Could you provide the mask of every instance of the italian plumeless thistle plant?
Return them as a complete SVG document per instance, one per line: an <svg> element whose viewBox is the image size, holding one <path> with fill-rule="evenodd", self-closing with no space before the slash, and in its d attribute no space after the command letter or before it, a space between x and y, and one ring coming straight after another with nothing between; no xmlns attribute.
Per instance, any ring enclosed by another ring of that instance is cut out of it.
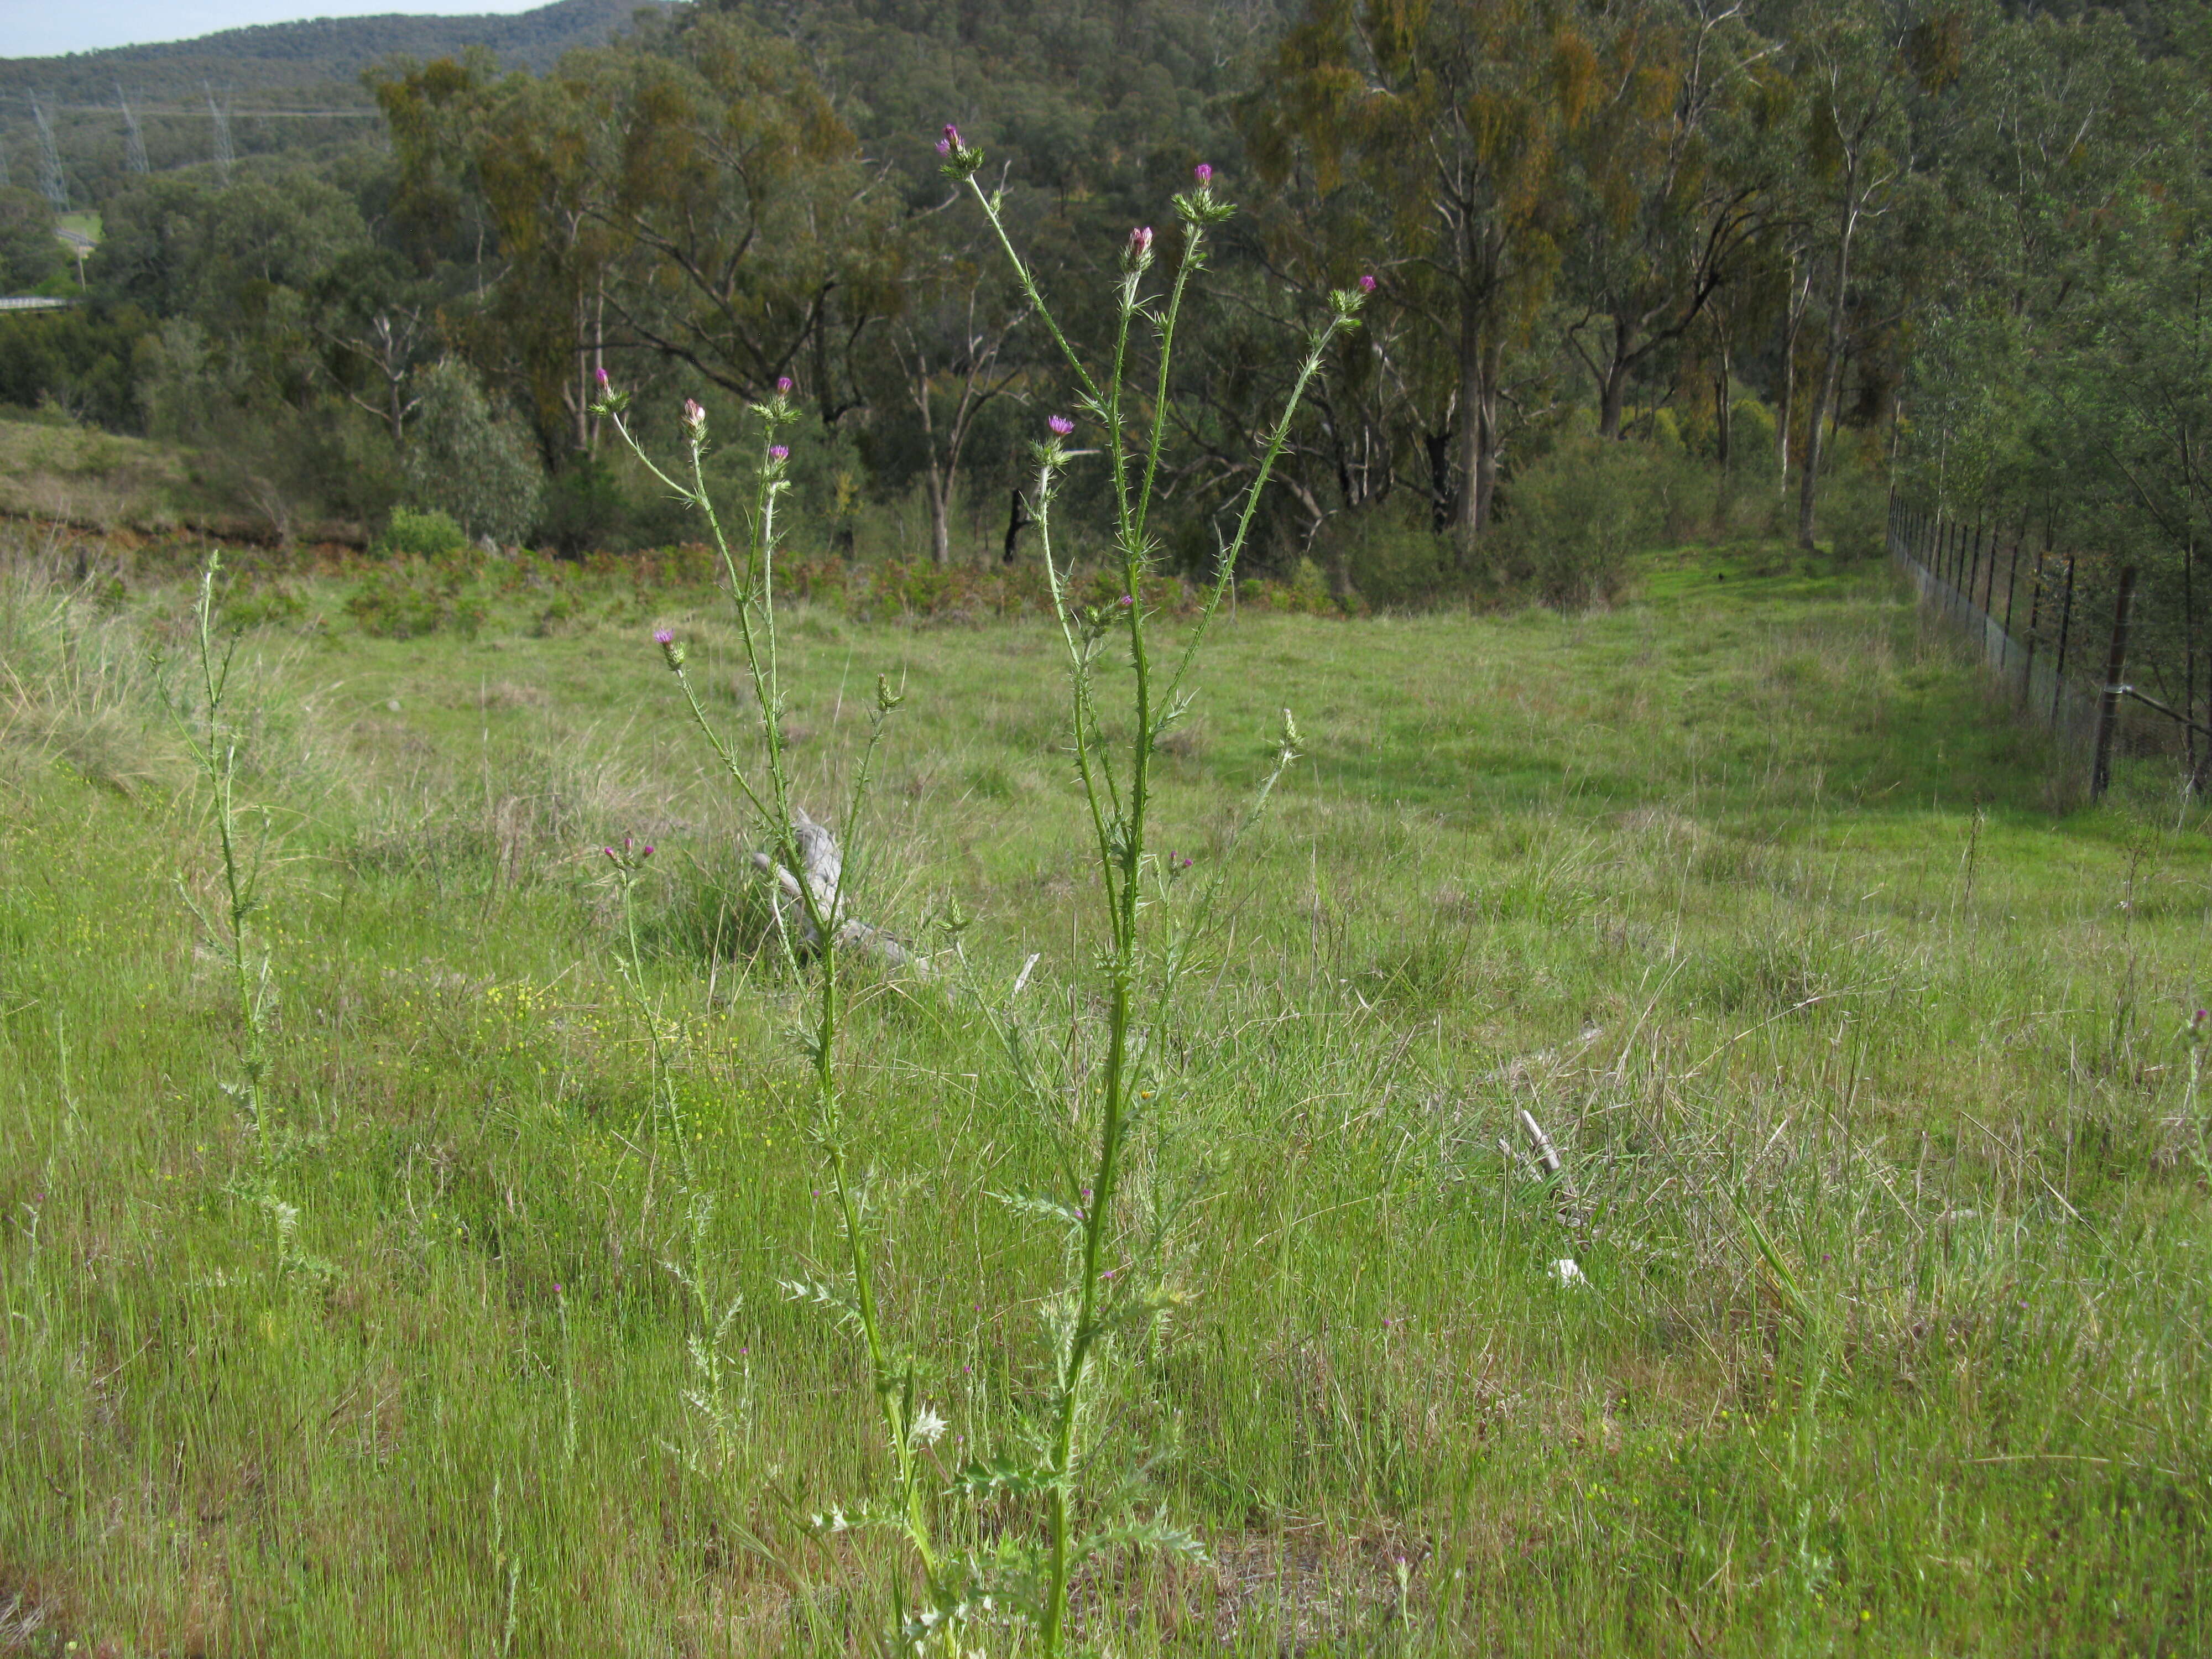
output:
<svg viewBox="0 0 2212 1659"><path fill-rule="evenodd" d="M248 924L258 909L271 823L266 808L240 807L235 793L240 763L240 733L228 708L237 640L218 644L215 637L216 589L222 555L211 552L202 574L192 614L194 658L191 685L170 700L171 713L210 793L213 821L222 866L220 895L213 903L203 902L180 878L179 892L202 927L209 950L222 966L234 997L240 1032L238 1080L222 1085L243 1109L257 1137L265 1138L264 1088L268 1070L269 956L252 940Z"/></svg>
<svg viewBox="0 0 2212 1659"><path fill-rule="evenodd" d="M866 1185L848 1140L838 1054L845 1006L844 963L850 951L869 948L904 959L888 938L850 916L844 872L889 717L902 697L879 676L868 738L842 823L835 828L813 821L794 798L782 721L787 701L781 675L775 593L779 502L788 489L788 451L778 434L797 418L787 378L748 411L758 430L759 454L739 545L734 545L708 489L702 467L709 441L705 410L687 399L682 421L688 464L682 478L662 469L641 445L625 418L628 397L611 388L602 370L597 413L609 419L638 459L708 524L736 612L741 648L754 694L755 743L726 738L708 716L686 665L686 645L670 630L654 635L697 726L769 846L763 860L781 896L773 912L786 960L811 979L801 1041L815 1089L813 1135L822 1155L846 1250L842 1275L786 1284L791 1294L823 1305L860 1335L896 1486L896 1503L882 1514L855 1510L855 1517L883 1522L904 1535L933 1592L941 1557L931 1524L926 1452L944 1425L917 1397L915 1366L885 1328L868 1244Z"/></svg>
<svg viewBox="0 0 2212 1659"><path fill-rule="evenodd" d="M1055 416L1038 450L1031 507L1067 654L1072 745L1107 925L1103 1052L1066 1143L1065 1194L1022 1204L1066 1228L1072 1271L1054 1318L1054 1364L1039 1456L1030 1468L1001 1465L968 1471L975 1488L1036 1492L1046 1511L1042 1559L1017 1577L1048 1656L1066 1646L1071 1577L1085 1558L1130 1543L1195 1552L1188 1537L1158 1523L1114 1522L1080 1530L1085 1419L1103 1349L1113 1334L1156 1311L1159 1290L1109 1262L1124 1228L1122 1180L1142 1113L1159 1110L1158 1033L1218 878L1200 884L1195 902L1175 914L1176 860L1160 860L1149 846L1160 739L1188 712L1192 667L1235 574L1263 493L1304 397L1334 339L1354 325L1372 276L1331 295L1328 318L1313 331L1196 615L1179 646L1161 641L1144 599L1157 552L1151 519L1170 422L1175 337L1192 277L1203 268L1208 233L1235 212L1213 190L1211 167L1195 168L1193 188L1174 198L1183 246L1164 292L1147 283L1157 257L1151 228L1133 230L1121 254L1113 342L1097 370L1072 345L1006 229L1000 198L975 184L982 155L949 125L938 145L946 174L971 191L1074 380L1080 414L1096 428L1111 477L1114 547L1123 593L1109 607L1075 606L1053 544L1052 507L1069 462L1076 421ZM1126 651L1127 706L1119 739L1109 734L1098 667L1109 646ZM1300 746L1287 709L1274 763L1254 803L1255 816ZM1131 341L1143 331L1153 336L1149 387Z"/></svg>

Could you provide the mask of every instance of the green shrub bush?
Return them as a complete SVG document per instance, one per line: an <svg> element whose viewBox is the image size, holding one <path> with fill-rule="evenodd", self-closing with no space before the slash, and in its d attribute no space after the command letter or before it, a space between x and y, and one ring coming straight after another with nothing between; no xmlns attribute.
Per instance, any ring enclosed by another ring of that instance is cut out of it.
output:
<svg viewBox="0 0 2212 1659"><path fill-rule="evenodd" d="M482 624L487 608L465 560L451 555L435 562L418 558L406 558L374 570L346 603L346 610L365 635L403 640L451 631L473 639Z"/></svg>
<svg viewBox="0 0 2212 1659"><path fill-rule="evenodd" d="M404 507L394 507L384 534L371 550L386 556L401 559L437 560L453 555L466 546L468 538L452 516L440 509L420 512Z"/></svg>
<svg viewBox="0 0 2212 1659"><path fill-rule="evenodd" d="M406 448L404 468L413 498L447 512L470 537L488 536L502 546L520 543L536 520L546 482L532 441L514 417L490 404L473 372L458 361L447 360L425 370L421 379L422 405Z"/></svg>
<svg viewBox="0 0 2212 1659"><path fill-rule="evenodd" d="M1436 601L1444 594L1453 568L1449 544L1428 526L1425 502L1417 504L1418 521L1394 503L1336 516L1325 526L1315 546L1316 558L1326 568L1340 570L1350 587L1372 608L1409 609Z"/></svg>
<svg viewBox="0 0 2212 1659"><path fill-rule="evenodd" d="M1656 460L1647 445L1606 441L1586 430L1570 430L1547 453L1516 471L1501 491L1500 520L1490 540L1493 574L1505 586L1528 591L1540 602L1564 609L1580 609L1610 601L1624 584L1632 556L1660 526L1666 500L1654 475Z"/></svg>

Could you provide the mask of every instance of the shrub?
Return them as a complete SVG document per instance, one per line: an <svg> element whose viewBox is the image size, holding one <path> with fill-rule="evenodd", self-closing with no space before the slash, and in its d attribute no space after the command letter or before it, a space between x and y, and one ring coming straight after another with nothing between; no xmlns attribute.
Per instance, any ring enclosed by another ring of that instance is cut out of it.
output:
<svg viewBox="0 0 2212 1659"><path fill-rule="evenodd" d="M1347 586L1372 607L1403 609L1437 599L1449 584L1452 564L1449 544L1426 524L1425 502L1418 504L1419 521L1413 521L1394 504L1371 507L1333 518L1316 541L1315 554L1325 567L1340 571Z"/></svg>
<svg viewBox="0 0 2212 1659"><path fill-rule="evenodd" d="M421 407L408 446L404 466L410 492L417 501L444 511L471 537L488 536L502 545L519 543L536 520L544 486L544 474L530 441L514 420L492 407L471 369L450 358L423 372Z"/></svg>
<svg viewBox="0 0 2212 1659"><path fill-rule="evenodd" d="M595 457L583 457L571 463L560 472L545 493L539 527L543 538L572 559L591 550L626 546L632 516L631 505L612 469Z"/></svg>
<svg viewBox="0 0 2212 1659"><path fill-rule="evenodd" d="M384 534L372 550L389 557L435 560L457 553L467 545L467 538L452 517L441 510L418 512L402 506L394 509Z"/></svg>
<svg viewBox="0 0 2212 1659"><path fill-rule="evenodd" d="M464 562L451 556L436 563L412 557L374 570L346 603L346 609L365 635L402 640L450 630L473 639L482 624L486 608L482 599L473 592L471 573Z"/></svg>
<svg viewBox="0 0 2212 1659"><path fill-rule="evenodd" d="M1824 479L1817 507L1819 532L1838 559L1871 559L1884 553L1887 502L1885 481L1861 468L1840 465Z"/></svg>
<svg viewBox="0 0 2212 1659"><path fill-rule="evenodd" d="M1530 590L1544 605L1578 609L1608 601L1620 592L1634 552L1655 527L1654 459L1644 446L1574 431L1510 479L1494 542L1497 574L1508 586Z"/></svg>

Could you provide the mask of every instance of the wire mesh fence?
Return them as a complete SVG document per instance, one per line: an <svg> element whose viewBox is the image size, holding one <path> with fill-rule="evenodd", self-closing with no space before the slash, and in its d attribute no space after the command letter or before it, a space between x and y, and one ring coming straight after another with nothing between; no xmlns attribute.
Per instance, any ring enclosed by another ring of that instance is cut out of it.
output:
<svg viewBox="0 0 2212 1659"><path fill-rule="evenodd" d="M2113 552L2037 545L2030 526L1962 519L1893 500L1887 536L1891 556L1913 583L1923 604L1950 621L2006 688L2023 714L2046 726L2089 766L2092 797L2106 793L2117 762L2172 768L2201 791L2212 769L2212 661L2204 647L2194 554L2146 568Z"/></svg>

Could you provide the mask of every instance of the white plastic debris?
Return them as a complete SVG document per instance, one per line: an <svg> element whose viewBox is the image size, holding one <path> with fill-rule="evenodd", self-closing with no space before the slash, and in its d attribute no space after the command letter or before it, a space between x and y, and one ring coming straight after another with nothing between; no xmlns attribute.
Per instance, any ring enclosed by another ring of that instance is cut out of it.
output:
<svg viewBox="0 0 2212 1659"><path fill-rule="evenodd" d="M1548 1271L1555 1281L1565 1287L1588 1283L1587 1279L1573 1258L1561 1258L1551 1262Z"/></svg>

